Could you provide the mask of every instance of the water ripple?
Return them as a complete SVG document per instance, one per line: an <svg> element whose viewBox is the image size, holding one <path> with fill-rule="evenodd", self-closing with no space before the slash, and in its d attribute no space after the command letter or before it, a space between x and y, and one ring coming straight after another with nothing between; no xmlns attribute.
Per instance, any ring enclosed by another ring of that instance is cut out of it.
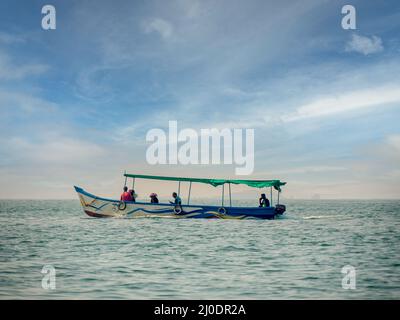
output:
<svg viewBox="0 0 400 320"><path fill-rule="evenodd" d="M256 221L137 219L98 219L86 218L83 214L78 201L0 201L0 259L1 265L0 288L0 299L80 299L164 299L168 298L187 299L289 299L293 298L308 299L396 299L400 298L400 245L400 201L287 201L288 213L286 217L272 221ZM357 290L343 290L341 284L343 275L340 270L348 263L357 269ZM56 268L57 290L44 290L41 285L42 277L41 271L44 264L51 264Z"/></svg>

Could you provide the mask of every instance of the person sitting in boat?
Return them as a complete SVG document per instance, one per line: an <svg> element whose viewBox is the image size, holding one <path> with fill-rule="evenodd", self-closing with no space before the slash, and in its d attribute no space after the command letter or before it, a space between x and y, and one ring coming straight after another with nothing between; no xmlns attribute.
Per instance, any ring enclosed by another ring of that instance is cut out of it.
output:
<svg viewBox="0 0 400 320"><path fill-rule="evenodd" d="M157 197L157 194L156 193L152 193L150 194L151 202L152 203L159 203L159 201Z"/></svg>
<svg viewBox="0 0 400 320"><path fill-rule="evenodd" d="M128 190L127 186L124 186L123 190L124 190L122 194L121 195L120 200L123 201L132 201L132 197L131 193L128 192Z"/></svg>
<svg viewBox="0 0 400 320"><path fill-rule="evenodd" d="M178 205L180 206L182 202L180 197L178 196L176 192L172 192L174 193L172 195L174 199L173 203L171 200L170 203L173 204Z"/></svg>
<svg viewBox="0 0 400 320"><path fill-rule="evenodd" d="M131 189L130 188L129 192L131 195L132 200L131 201L135 202L137 197L137 193L136 195L135 190Z"/></svg>
<svg viewBox="0 0 400 320"><path fill-rule="evenodd" d="M261 198L259 200L259 207L269 207L270 205L270 203L268 199L267 199L265 194L261 194Z"/></svg>

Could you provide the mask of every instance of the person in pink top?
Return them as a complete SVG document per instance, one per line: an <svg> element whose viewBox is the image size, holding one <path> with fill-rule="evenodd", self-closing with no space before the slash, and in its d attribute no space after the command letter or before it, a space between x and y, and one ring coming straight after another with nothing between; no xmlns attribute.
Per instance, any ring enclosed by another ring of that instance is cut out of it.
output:
<svg viewBox="0 0 400 320"><path fill-rule="evenodd" d="M121 194L120 200L123 201L132 201L132 197L131 193L128 192L128 189L126 185L123 190L125 191Z"/></svg>

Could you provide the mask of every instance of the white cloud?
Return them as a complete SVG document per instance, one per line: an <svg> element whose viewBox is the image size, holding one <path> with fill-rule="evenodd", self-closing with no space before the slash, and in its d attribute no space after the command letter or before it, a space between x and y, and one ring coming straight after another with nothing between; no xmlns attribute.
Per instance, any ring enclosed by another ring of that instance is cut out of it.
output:
<svg viewBox="0 0 400 320"><path fill-rule="evenodd" d="M26 41L25 38L19 35L9 34L4 32L0 32L0 43L8 44L17 43L23 43Z"/></svg>
<svg viewBox="0 0 400 320"><path fill-rule="evenodd" d="M144 126L149 127L151 124L151 122L145 121L137 122L123 126L119 125L117 128L113 129L112 133L110 134L110 138L118 144L127 146L129 145L133 145L136 147L143 146L147 145L145 138L145 133L139 134L140 131L144 130ZM155 122L152 126L156 126Z"/></svg>
<svg viewBox="0 0 400 320"><path fill-rule="evenodd" d="M31 113L39 111L46 111L44 112L54 111L58 108L57 104L42 99L25 93L8 91L0 88L0 109L2 113L6 110L12 110L19 109L25 113Z"/></svg>
<svg viewBox="0 0 400 320"><path fill-rule="evenodd" d="M33 143L21 138L12 138L8 143L10 149L16 152L24 155L24 159L29 162L36 162L52 164L65 164L78 163L96 158L105 154L105 150L101 147L95 144L68 138L61 138L37 143Z"/></svg>
<svg viewBox="0 0 400 320"><path fill-rule="evenodd" d="M350 52L356 52L361 53L365 55L367 55L380 52L384 50L384 48L382 44L382 39L376 36L373 36L370 38L366 36L362 36L355 34L353 34L351 39L346 45L345 51Z"/></svg>
<svg viewBox="0 0 400 320"><path fill-rule="evenodd" d="M144 22L142 26L145 33L150 33L155 32L159 33L164 40L170 38L173 34L173 28L172 24L165 20L160 18L154 18Z"/></svg>
<svg viewBox="0 0 400 320"><path fill-rule="evenodd" d="M99 103L103 103L108 102L115 98L115 90L112 85L110 79L112 79L113 73L116 69L117 70L123 67L114 68L108 66L96 65L96 66L88 68L83 69L78 75L75 85L75 94L80 98L90 101L94 101Z"/></svg>
<svg viewBox="0 0 400 320"><path fill-rule="evenodd" d="M399 155L400 153L400 135L392 135L387 137L387 141L388 145L394 149Z"/></svg>
<svg viewBox="0 0 400 320"><path fill-rule="evenodd" d="M400 102L400 87L381 87L379 88L373 88L350 92L331 97L323 97L311 103L301 106L291 113L282 116L281 121L288 122L317 117L326 116L353 111L353 110L382 105L395 102Z"/></svg>
<svg viewBox="0 0 400 320"><path fill-rule="evenodd" d="M48 70L48 66L41 64L28 64L18 65L17 63L13 63L9 57L9 56L1 52L0 53L0 80L20 80L25 78L29 76L38 75L42 74Z"/></svg>
<svg viewBox="0 0 400 320"><path fill-rule="evenodd" d="M379 144L371 146L366 149L366 154L370 156L377 157L384 162L386 167L390 164L394 164L397 169L400 169L400 134L392 134L394 135L389 135L385 137L384 141Z"/></svg>
<svg viewBox="0 0 400 320"><path fill-rule="evenodd" d="M178 0L177 2L178 8L182 8L186 16L186 17L191 18L197 17L201 11L201 5L200 1L196 0L187 1L185 0Z"/></svg>
<svg viewBox="0 0 400 320"><path fill-rule="evenodd" d="M319 165L315 165L313 166L304 166L292 168L290 168L280 171L276 170L275 169L274 174L300 174L319 173L334 172L347 170L348 169L342 166L331 166Z"/></svg>

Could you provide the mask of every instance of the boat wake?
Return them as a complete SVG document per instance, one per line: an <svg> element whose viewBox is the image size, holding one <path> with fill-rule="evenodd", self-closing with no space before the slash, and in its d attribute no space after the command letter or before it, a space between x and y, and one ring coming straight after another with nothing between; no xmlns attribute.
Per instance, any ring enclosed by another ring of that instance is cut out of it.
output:
<svg viewBox="0 0 400 320"><path fill-rule="evenodd" d="M339 215L315 215L317 216L312 216L302 217L303 220L309 220L322 219L326 219L339 217Z"/></svg>

